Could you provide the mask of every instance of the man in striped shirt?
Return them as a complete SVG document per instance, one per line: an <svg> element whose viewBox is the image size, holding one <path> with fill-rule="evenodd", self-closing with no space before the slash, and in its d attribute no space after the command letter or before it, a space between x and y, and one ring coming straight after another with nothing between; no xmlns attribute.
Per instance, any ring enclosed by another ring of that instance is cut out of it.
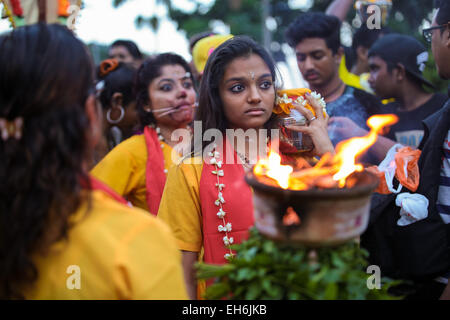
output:
<svg viewBox="0 0 450 320"><path fill-rule="evenodd" d="M429 210L437 210L448 229L450 226L450 101L449 99L442 109L424 121L425 126L428 133L427 137L423 139L423 146L421 159L421 181L418 192L423 191L423 194L430 200L430 205ZM450 4L448 0L441 0L436 2L437 11L434 17L431 28L425 29L423 33L426 40L430 42L438 73L444 79L450 79ZM435 280L447 284L444 291L441 296L441 299L450 299L450 269L448 272ZM447 241L450 241L449 233L447 229Z"/></svg>
<svg viewBox="0 0 450 320"><path fill-rule="evenodd" d="M424 136L419 147L422 151L419 161L420 183L415 193L425 196L429 200L427 217L408 225L398 225L398 221L400 208L395 204L396 194L384 195L374 194L371 205L371 213L368 228L361 237L361 246L369 250L369 262L379 266L385 276L397 279L408 279L412 281L410 285L406 284L396 288L394 293L404 296L408 299L432 300L440 298L450 299L450 285L448 280L450 276L450 151L449 145L450 113L450 99L445 104L441 109L424 120ZM424 30L424 36L431 44L438 73L443 79L450 79L450 0L441 1L436 4L438 9L433 20L432 27Z"/></svg>

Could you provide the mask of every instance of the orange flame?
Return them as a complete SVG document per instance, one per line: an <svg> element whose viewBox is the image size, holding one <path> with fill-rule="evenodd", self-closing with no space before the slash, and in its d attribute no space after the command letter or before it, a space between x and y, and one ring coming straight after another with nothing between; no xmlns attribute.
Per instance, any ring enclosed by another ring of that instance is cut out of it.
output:
<svg viewBox="0 0 450 320"><path fill-rule="evenodd" d="M255 165L254 172L256 175L260 175L264 174L269 177L277 181L278 184L281 188L286 189L289 187L289 183L290 175L293 170L292 166L286 165L281 165L281 158L279 154L272 150L270 150L269 154L268 159L263 159L259 160L257 164Z"/></svg>
<svg viewBox="0 0 450 320"><path fill-rule="evenodd" d="M333 175L333 179L339 181L339 186L342 187L345 185L345 181L348 176L355 171L362 171L364 167L360 164L355 164L355 159L374 144L377 140L378 134L385 126L394 124L398 121L398 117L392 114L373 116L366 121L371 130L365 137L357 137L346 140L339 143L336 148L337 153L334 159L339 165L339 171Z"/></svg>
<svg viewBox="0 0 450 320"><path fill-rule="evenodd" d="M353 138L340 142L336 148L336 155L326 154L318 161L314 167L308 168L293 172L293 167L286 165L281 165L281 156L271 149L267 159L260 159L255 166L253 171L256 176L266 176L275 180L280 187L284 189L289 188L293 190L304 190L313 186L317 186L322 188L345 187L346 180L354 171L363 171L363 165L355 163L357 157L373 145L376 141L378 135L385 126L392 125L398 121L398 117L392 114L372 116L368 119L367 123L371 130L366 136Z"/></svg>

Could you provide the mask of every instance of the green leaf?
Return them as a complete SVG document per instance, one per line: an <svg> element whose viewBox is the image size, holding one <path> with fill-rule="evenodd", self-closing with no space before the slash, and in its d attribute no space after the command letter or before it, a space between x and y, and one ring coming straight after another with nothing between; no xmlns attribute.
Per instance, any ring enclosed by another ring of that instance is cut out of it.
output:
<svg viewBox="0 0 450 320"><path fill-rule="evenodd" d="M217 283L213 284L207 288L205 295L206 300L207 299L212 299L210 300L220 299L224 297L230 292L230 288L228 284L223 282L221 283Z"/></svg>
<svg viewBox="0 0 450 320"><path fill-rule="evenodd" d="M259 283L254 283L256 282L249 284L248 290L245 296L245 299L248 300L256 300L260 292L260 287Z"/></svg>
<svg viewBox="0 0 450 320"><path fill-rule="evenodd" d="M220 277L225 276L232 272L235 268L235 266L231 264L218 265L214 265L203 263L197 263L193 266L196 268L197 272L197 277L200 279L207 279L215 277Z"/></svg>
<svg viewBox="0 0 450 320"><path fill-rule="evenodd" d="M324 299L329 300L333 300L337 299L338 295L338 287L336 283L333 282L328 284L325 290L324 297Z"/></svg>

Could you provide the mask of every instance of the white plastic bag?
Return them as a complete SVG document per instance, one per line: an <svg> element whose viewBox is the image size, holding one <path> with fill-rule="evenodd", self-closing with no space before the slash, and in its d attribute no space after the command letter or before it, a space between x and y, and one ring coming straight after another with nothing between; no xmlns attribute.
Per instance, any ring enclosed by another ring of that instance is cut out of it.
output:
<svg viewBox="0 0 450 320"><path fill-rule="evenodd" d="M399 194L396 198L396 205L401 207L400 214L401 218L397 221L397 225L401 226L405 226L415 222L426 218L428 214L428 207L429 203L428 199L424 196L420 194L411 194L406 192Z"/></svg>
<svg viewBox="0 0 450 320"><path fill-rule="evenodd" d="M403 148L404 146L400 144L396 144L390 148L386 155L384 159L378 166L378 171L384 172L387 185L390 192L395 193L399 193L403 187L400 183L396 190L393 186L393 180L395 176L396 168L395 155L399 149ZM405 163L405 174L407 177L407 169Z"/></svg>

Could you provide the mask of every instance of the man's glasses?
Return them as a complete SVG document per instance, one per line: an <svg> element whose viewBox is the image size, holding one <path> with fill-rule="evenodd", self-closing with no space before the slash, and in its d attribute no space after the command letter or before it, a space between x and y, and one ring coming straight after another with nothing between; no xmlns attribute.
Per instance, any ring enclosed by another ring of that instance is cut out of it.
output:
<svg viewBox="0 0 450 320"><path fill-rule="evenodd" d="M447 24L443 24L445 25L436 26L424 29L423 28L422 34L423 32L423 37L425 38L426 42L431 43L432 38L432 34L433 30L446 28L449 25Z"/></svg>

